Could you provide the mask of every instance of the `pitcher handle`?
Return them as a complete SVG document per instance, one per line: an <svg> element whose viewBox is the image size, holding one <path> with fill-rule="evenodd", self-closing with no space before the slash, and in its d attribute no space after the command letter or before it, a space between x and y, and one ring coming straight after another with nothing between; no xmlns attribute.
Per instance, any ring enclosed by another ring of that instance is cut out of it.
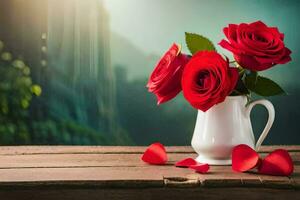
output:
<svg viewBox="0 0 300 200"><path fill-rule="evenodd" d="M264 106L267 109L268 113L268 120L265 127L258 140L255 147L256 151L258 151L262 143L266 137L270 130L270 128L271 128L275 118L275 110L273 105L270 101L263 99L259 100L257 100L252 102L247 106L246 110L247 114L249 117L250 119L250 114L252 109L254 106L259 104Z"/></svg>

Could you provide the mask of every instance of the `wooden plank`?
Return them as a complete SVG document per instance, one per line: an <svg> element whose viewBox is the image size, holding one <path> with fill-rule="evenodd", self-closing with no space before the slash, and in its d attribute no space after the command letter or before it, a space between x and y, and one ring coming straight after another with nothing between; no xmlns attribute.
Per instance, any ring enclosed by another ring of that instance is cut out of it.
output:
<svg viewBox="0 0 300 200"><path fill-rule="evenodd" d="M1 199L10 200L56 200L60 199L67 200L89 200L93 199L98 200L117 200L121 199L126 200L140 200L179 199L196 200L203 199L208 200L212 199L217 200L230 200L234 199L253 200L262 199L266 200L289 199L297 199L300 195L300 190L271 189L265 188L149 188L127 189L101 189L97 188L85 189L63 189L51 188L49 189L37 189L33 190L27 189L19 190L14 189L10 191L8 190L0 190L0 195Z"/></svg>
<svg viewBox="0 0 300 200"><path fill-rule="evenodd" d="M265 146L261 146L261 148L259 150L260 154L261 153L265 152L268 153L275 150L276 149L284 149L290 152L300 152L300 145L263 145Z"/></svg>
<svg viewBox="0 0 300 200"><path fill-rule="evenodd" d="M97 147L88 153L90 150L83 147L76 149L64 147L54 147L54 151L47 149L44 152L42 147L31 149L25 153L20 152L19 147L12 147L9 151L16 150L10 153L8 152L0 155L0 189L14 187L47 187L52 186L60 188L70 186L77 186L80 188L87 186L93 186L99 188L124 187L134 188L139 187L166 187L164 188L183 187L200 188L205 187L209 188L228 187L232 188L236 187L275 188L295 188L299 189L299 163L300 157L297 148L286 147L291 150L291 154L296 163L295 172L291 177L278 177L261 175L254 173L236 173L231 171L231 166L211 166L211 171L207 174L198 174L189 169L176 168L172 165L177 161L187 157L196 157L195 153L168 153L169 159L168 165L158 166L148 165L140 161L141 152L137 153L137 150L143 147L132 148L122 155L119 151L124 147L99 147L101 151ZM189 147L182 147L183 150ZM267 148L268 151L273 149ZM63 152L64 148L67 152ZM170 147L171 149L177 147Z"/></svg>
<svg viewBox="0 0 300 200"><path fill-rule="evenodd" d="M142 146L85 146L0 146L0 155L29 154L108 154L112 153L119 154L142 153L145 151L146 147ZM290 146L282 145L275 145L273 146L263 146L260 148L260 152L269 152L279 148L283 148L291 152L300 152L300 145L288 145ZM166 147L167 153L194 153L193 149L189 146L172 146Z"/></svg>
<svg viewBox="0 0 300 200"><path fill-rule="evenodd" d="M149 165L140 160L141 154L50 154L46 155L40 154L27 154L25 155L0 155L0 169L11 168L29 168L61 167L104 167L108 166L121 167L132 167L136 166L145 167ZM170 154L168 164L172 165L176 162L187 157L196 157L196 154Z"/></svg>
<svg viewBox="0 0 300 200"><path fill-rule="evenodd" d="M32 184L34 183L41 184L53 181L58 182L63 182L70 181L70 184L82 181L96 181L100 182L113 181L117 181L116 184L121 184L123 185L122 181L141 180L152 182L157 181L163 183L163 177L165 176L174 177L178 176L185 177L189 174L193 173L191 170L173 167L174 166L149 166L144 168L136 167L110 167L68 168L32 168L10 169L0 169L0 175L1 179L0 184L1 185L8 183L12 183L21 182L24 184L28 183Z"/></svg>
<svg viewBox="0 0 300 200"><path fill-rule="evenodd" d="M300 165L295 165L294 172L290 178L292 183L295 185L293 186L299 189L300 189Z"/></svg>
<svg viewBox="0 0 300 200"><path fill-rule="evenodd" d="M199 174L190 169L178 168L171 166L152 166L148 165L147 167L96 167L62 168L30 168L8 169L0 169L0 175L1 179L0 184L0 188L4 186L26 186L57 185L59 186L63 184L68 185L81 185L89 183L104 187L109 187L113 186L118 187L137 187L137 181L141 183L140 187L145 187L151 185L163 185L167 187L242 187L249 186L253 187L280 188L294 188L295 183L288 178L290 177L278 177L255 174L256 173L236 173L232 171L230 166L212 166L210 172L206 174Z"/></svg>
<svg viewBox="0 0 300 200"><path fill-rule="evenodd" d="M117 167L126 166L128 167L133 166L139 166L143 167L147 165L140 160L142 154L137 154L46 154L34 154L0 155L0 169L11 168L21 168L56 167L90 167L113 166ZM194 154L187 153L185 154L181 153L179 154L168 154L169 159L168 164L172 165L176 162L185 158L190 157L194 158L198 155ZM290 153L296 165L300 163L300 152L292 152ZM267 154L262 154L260 155L264 156Z"/></svg>
<svg viewBox="0 0 300 200"><path fill-rule="evenodd" d="M16 155L22 154L20 155L29 154L112 154L110 153L119 154L143 153L147 147L145 146L0 146L0 155L13 155L18 154ZM170 147L166 147L167 153L195 153L191 147L183 146L172 146Z"/></svg>
<svg viewBox="0 0 300 200"><path fill-rule="evenodd" d="M273 176L258 174L256 170L253 170L249 172L241 173L236 172L232 171L231 166L211 166L210 172L206 174L198 174L196 173L188 175L187 178L194 179L198 178L202 186L209 187L237 187L241 186L246 187L258 187L279 188L294 188L295 184L289 177L279 176ZM292 175L293 178L296 175Z"/></svg>
<svg viewBox="0 0 300 200"><path fill-rule="evenodd" d="M250 184L243 182L244 179L251 180L257 183L256 186L261 185L261 182L259 178L256 174L243 173L239 173L232 171L231 166L211 166L210 169L209 173L205 174L201 174L195 173L193 174L188 176L188 178L193 178L197 177L201 184L201 186L208 187L232 187L249 186Z"/></svg>

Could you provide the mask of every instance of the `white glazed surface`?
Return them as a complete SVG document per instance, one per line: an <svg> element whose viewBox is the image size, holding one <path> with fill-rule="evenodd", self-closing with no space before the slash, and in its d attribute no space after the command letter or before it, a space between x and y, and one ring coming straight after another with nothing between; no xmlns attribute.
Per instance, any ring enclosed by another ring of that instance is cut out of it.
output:
<svg viewBox="0 0 300 200"><path fill-rule="evenodd" d="M233 147L239 144L246 144L257 150L267 135L274 121L275 113L272 103L267 100L258 100L251 103L246 107L247 100L245 96L228 96L224 102L214 106L204 113L200 109L198 112L196 123L192 140L192 146L199 156L195 159L199 162L214 165L231 165L231 152ZM258 104L264 105L267 109L269 114L269 118L267 124L256 145L255 144L255 139L253 133L250 117L250 113L253 107Z"/></svg>

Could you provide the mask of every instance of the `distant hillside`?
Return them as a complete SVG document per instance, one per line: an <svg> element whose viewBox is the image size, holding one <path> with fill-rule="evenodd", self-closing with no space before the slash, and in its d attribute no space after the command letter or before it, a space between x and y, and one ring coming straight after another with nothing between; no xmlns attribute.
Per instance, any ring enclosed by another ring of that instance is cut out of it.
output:
<svg viewBox="0 0 300 200"><path fill-rule="evenodd" d="M145 78L149 76L159 58L159 56L155 55L148 55L146 54L141 50L124 37L120 35L115 33L111 33L111 37L110 41L111 47L111 52L112 64L114 67L117 66L122 66L126 68L127 69L128 77L131 80L139 78Z"/></svg>

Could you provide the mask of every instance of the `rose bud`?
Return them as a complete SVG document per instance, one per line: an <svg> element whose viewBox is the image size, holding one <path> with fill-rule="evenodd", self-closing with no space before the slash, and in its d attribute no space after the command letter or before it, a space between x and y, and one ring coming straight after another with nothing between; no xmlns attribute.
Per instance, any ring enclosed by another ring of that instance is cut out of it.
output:
<svg viewBox="0 0 300 200"><path fill-rule="evenodd" d="M228 95L232 92L237 82L239 74L237 68L233 68L229 66L228 60L224 60L221 55L213 51L200 51L193 56L186 66L184 70L182 78L182 82L183 94L187 101L195 108L203 111L204 112L216 104L223 102Z"/></svg>
<svg viewBox="0 0 300 200"><path fill-rule="evenodd" d="M229 24L229 26L224 28L223 31L229 41L223 40L218 44L222 47L232 52L236 61L244 68L254 71L260 71L265 70L272 67L277 64L283 64L291 61L291 56L290 58L291 51L285 47L284 40L284 34L279 32L278 27L270 27L266 26L263 22L259 21L253 23L247 24L243 23L238 25L234 24Z"/></svg>
<svg viewBox="0 0 300 200"><path fill-rule="evenodd" d="M180 46L174 43L171 47L164 55L159 61L151 75L150 75L148 83L147 82L148 91L154 93L157 98L157 105L161 104L173 98L182 90L181 85L182 72L186 64L189 60L188 56L180 52Z"/></svg>

